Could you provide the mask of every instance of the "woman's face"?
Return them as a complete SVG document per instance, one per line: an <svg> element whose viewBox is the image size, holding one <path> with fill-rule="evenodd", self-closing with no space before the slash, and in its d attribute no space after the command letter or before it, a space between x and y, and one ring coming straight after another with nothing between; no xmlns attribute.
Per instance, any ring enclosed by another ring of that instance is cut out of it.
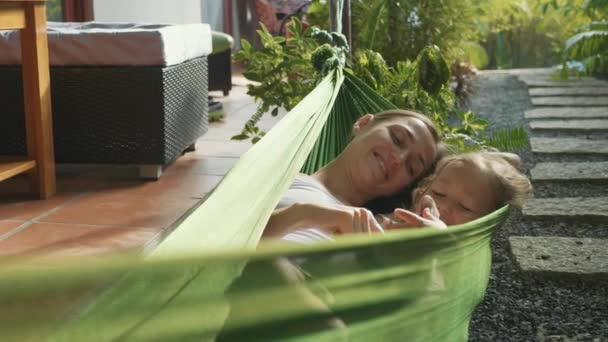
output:
<svg viewBox="0 0 608 342"><path fill-rule="evenodd" d="M424 208L425 204L424 196L430 196L435 204L439 212L441 220L448 225L453 225L466 223L483 216L494 210L497 202L492 191L492 185L487 174L474 165L460 161L451 161L438 171L430 183L418 196L413 208L415 212L420 214Z"/></svg>
<svg viewBox="0 0 608 342"><path fill-rule="evenodd" d="M354 186L359 190L368 194L370 198L390 195L400 191L421 176L430 166L434 161L437 151L437 147L432 135L425 123L414 117L397 117L374 123L374 116L369 114L360 118L355 125L355 137L347 147L349 171Z"/></svg>

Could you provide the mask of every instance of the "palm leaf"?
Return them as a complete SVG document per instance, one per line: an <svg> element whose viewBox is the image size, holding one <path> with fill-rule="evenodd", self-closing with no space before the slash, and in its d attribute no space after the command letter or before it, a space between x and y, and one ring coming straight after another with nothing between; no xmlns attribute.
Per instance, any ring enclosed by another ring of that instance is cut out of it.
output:
<svg viewBox="0 0 608 342"><path fill-rule="evenodd" d="M586 0L584 4L583 5L583 10L587 13L589 14L595 11L608 11L608 2L605 0Z"/></svg>
<svg viewBox="0 0 608 342"><path fill-rule="evenodd" d="M595 30L591 31L583 32L573 36L567 40L566 45L565 52L568 57L576 59L583 59L590 56L598 54L604 54L608 53L608 30Z"/></svg>
<svg viewBox="0 0 608 342"><path fill-rule="evenodd" d="M376 33L380 30L381 22L383 16L382 14L386 9L387 0L383 0L376 3L377 4L373 4L367 26L366 32L364 32L364 39L363 41L367 43L367 45L362 48L372 49L374 48Z"/></svg>
<svg viewBox="0 0 608 342"><path fill-rule="evenodd" d="M606 31L608 31L608 21L602 20L604 21L595 21L583 25L578 28L578 32L583 32L595 30Z"/></svg>

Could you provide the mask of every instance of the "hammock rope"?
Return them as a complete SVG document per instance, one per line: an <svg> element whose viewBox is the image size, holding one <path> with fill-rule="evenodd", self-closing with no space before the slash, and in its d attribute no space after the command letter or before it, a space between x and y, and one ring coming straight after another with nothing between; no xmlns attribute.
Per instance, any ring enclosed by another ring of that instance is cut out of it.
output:
<svg viewBox="0 0 608 342"><path fill-rule="evenodd" d="M490 271L490 238L493 230L509 212L507 206L476 221L441 232L433 229L397 231L375 236L345 236L332 243L302 246L289 246L260 240L265 224L281 196L299 171L313 172L334 158L348 143L351 126L360 115L395 108L339 64L284 118L262 139L243 155L205 202L186 217L172 233L145 259L131 255L42 264L32 261L4 262L0 269L0 337L1 341L190 341L223 340L298 340L333 341L345 339L356 341L463 341L467 338L469 318L484 294ZM295 283L286 281L273 265L281 256L304 261L303 268L312 275ZM330 310L321 310L302 297L303 287L313 292ZM337 317L345 321L347 328L337 329L326 324L329 319Z"/></svg>

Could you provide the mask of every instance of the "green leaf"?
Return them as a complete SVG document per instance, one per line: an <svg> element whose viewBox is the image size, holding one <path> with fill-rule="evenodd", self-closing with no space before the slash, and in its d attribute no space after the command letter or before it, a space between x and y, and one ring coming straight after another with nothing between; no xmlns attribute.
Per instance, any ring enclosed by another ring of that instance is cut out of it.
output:
<svg viewBox="0 0 608 342"><path fill-rule="evenodd" d="M231 137L231 140L240 140L238 141L249 139L249 135L242 133Z"/></svg>
<svg viewBox="0 0 608 342"><path fill-rule="evenodd" d="M438 47L434 45L431 45L424 48L419 55L417 61L418 77L420 86L431 95L437 95L441 88L449 82L450 78L450 70L445 60L441 54Z"/></svg>
<svg viewBox="0 0 608 342"><path fill-rule="evenodd" d="M512 152L516 152L527 149L530 147L529 139L527 133L523 127L518 127L510 129L499 130L493 133L491 137L484 138L486 145L496 148L502 151Z"/></svg>
<svg viewBox="0 0 608 342"><path fill-rule="evenodd" d="M372 14L368 17L366 30L364 32L364 36L362 40L367 43L363 48L369 49L373 49L376 39L376 34L380 31L382 23L383 13L386 9L387 0L378 1L378 2L372 10Z"/></svg>
<svg viewBox="0 0 608 342"><path fill-rule="evenodd" d="M250 43L246 40L245 39L241 39L241 46L244 51L248 53L250 53L252 51L252 47Z"/></svg>

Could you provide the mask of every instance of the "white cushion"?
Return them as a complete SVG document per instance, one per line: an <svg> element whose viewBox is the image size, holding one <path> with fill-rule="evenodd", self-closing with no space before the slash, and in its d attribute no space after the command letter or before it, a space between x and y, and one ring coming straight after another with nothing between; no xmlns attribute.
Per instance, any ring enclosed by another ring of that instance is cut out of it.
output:
<svg viewBox="0 0 608 342"><path fill-rule="evenodd" d="M142 66L146 65L163 66L178 64L197 57L209 55L212 51L212 38L210 26L206 24L148 24L91 22L81 23L70 23L48 22L49 57L51 65L133 65ZM13 30L0 31L0 64L9 65L21 64L21 53L19 39L19 31Z"/></svg>

